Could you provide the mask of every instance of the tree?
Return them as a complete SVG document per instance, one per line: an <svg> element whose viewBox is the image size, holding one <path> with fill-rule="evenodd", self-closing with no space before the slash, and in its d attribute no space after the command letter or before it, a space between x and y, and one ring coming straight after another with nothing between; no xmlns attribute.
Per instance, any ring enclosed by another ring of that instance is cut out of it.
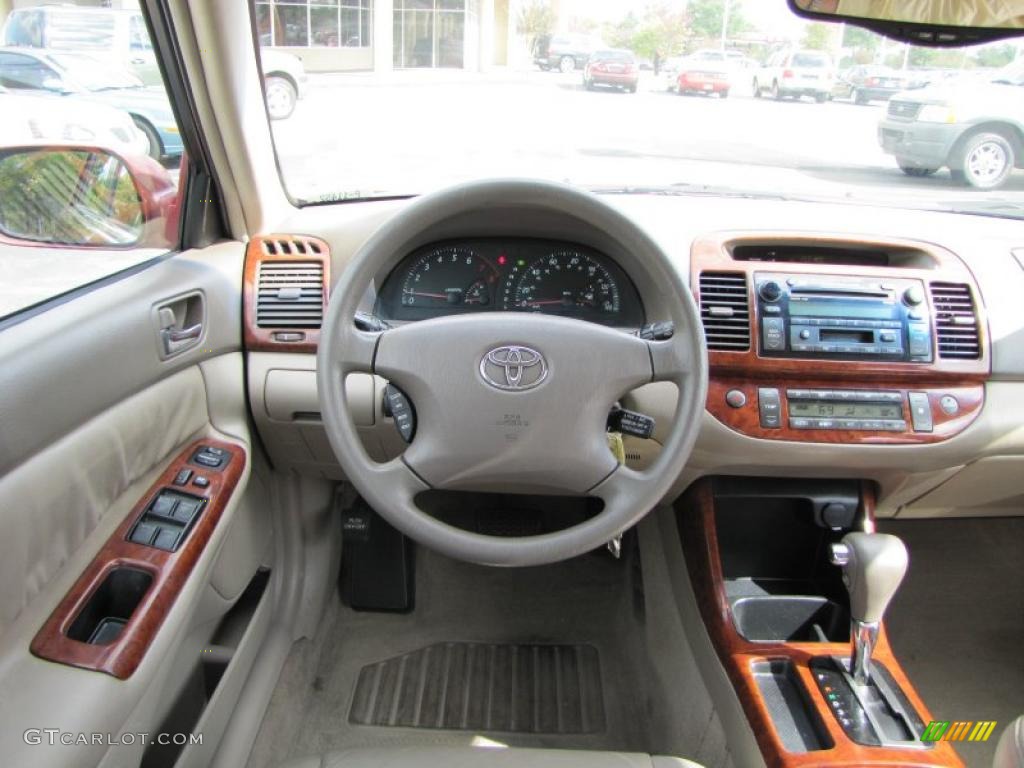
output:
<svg viewBox="0 0 1024 768"><path fill-rule="evenodd" d="M538 39L553 32L556 22L556 15L554 9L548 0L532 0L521 7L517 20L517 32L527 38L529 50L533 51Z"/></svg>
<svg viewBox="0 0 1024 768"><path fill-rule="evenodd" d="M631 49L640 57L653 59L657 55L665 57L681 53L688 39L687 15L672 8L667 2L658 2L647 6L641 19L632 11L615 24L606 27L604 35L606 41L612 46Z"/></svg>
<svg viewBox="0 0 1024 768"><path fill-rule="evenodd" d="M804 36L801 43L804 48L815 50L830 50L832 47L833 32L831 26L824 23L817 22L808 24L805 28Z"/></svg>
<svg viewBox="0 0 1024 768"><path fill-rule="evenodd" d="M1014 61L1016 54L1016 47L1010 43L997 46L989 46L978 49L973 59L979 67L988 67L997 68L1002 67Z"/></svg>
<svg viewBox="0 0 1024 768"><path fill-rule="evenodd" d="M690 34L695 38L721 38L726 1L729 2L729 18L727 36L732 37L743 33L751 29L751 25L742 13L742 0L689 0L686 11L688 17Z"/></svg>

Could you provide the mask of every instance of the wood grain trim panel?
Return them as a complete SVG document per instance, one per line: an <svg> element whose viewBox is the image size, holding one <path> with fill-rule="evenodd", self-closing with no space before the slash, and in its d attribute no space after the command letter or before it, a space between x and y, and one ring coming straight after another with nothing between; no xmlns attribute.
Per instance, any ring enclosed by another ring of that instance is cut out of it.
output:
<svg viewBox="0 0 1024 768"><path fill-rule="evenodd" d="M824 234L773 232L728 232L706 235L694 241L691 252L691 285L699 303L699 274L704 271L725 271L745 274L752 291L754 272L774 272L919 279L928 282L964 283L970 286L974 296L978 318L982 357L978 360L937 360L930 364L876 361L793 359L760 356L757 351L756 334L760 319L752 292L750 296L751 348L747 351L709 351L710 375L762 378L838 379L846 381L876 381L894 385L900 382L948 383L959 385L984 382L991 372L987 317L983 301L975 279L965 264L954 253L933 244L906 240L887 240ZM732 249L737 246L762 244L874 249L914 256L913 265L906 268L739 261L732 259Z"/></svg>
<svg viewBox="0 0 1024 768"><path fill-rule="evenodd" d="M55 662L106 673L122 680L130 677L138 667L212 535L241 477L247 462L245 449L239 445L212 439L204 439L193 443L176 457L136 505L85 570L33 639L30 649L35 656ZM108 573L116 567L130 567L149 572L154 581L116 640L108 645L90 645L67 637L68 628ZM165 487L207 499L198 520L177 552L169 552L127 541L130 530L156 494ZM190 464L188 460L200 445L220 447L231 452L231 459L219 472ZM174 486L172 480L185 467L209 478L210 486L202 490L192 485Z"/></svg>
<svg viewBox="0 0 1024 768"><path fill-rule="evenodd" d="M900 433L845 430L818 430L790 429L786 389L846 389L869 390L874 389L892 391L899 387L861 386L848 380L838 387L837 382L824 380L785 380L780 387L777 382L759 381L742 378L718 376L709 381L707 409L717 420L739 433L755 438L786 441L865 445L912 445L937 443L948 439L962 432L978 418L984 405L985 391L983 385L947 386L934 388L914 386L904 390L903 416L907 423L909 431ZM761 427L758 406L758 388L764 386L779 387L782 405L782 429L768 429ZM929 395L933 425L932 433L913 433L907 391L925 392ZM958 413L952 416L945 413L940 406L941 398L947 395L953 395L961 405ZM726 394L733 390L740 390L746 396L746 405L740 408L731 408L726 401Z"/></svg>
<svg viewBox="0 0 1024 768"><path fill-rule="evenodd" d="M321 263L323 268L323 311L326 316L331 283L331 251L326 241L312 236L270 234L253 237L247 245L243 281L243 319L245 348L252 351L316 353L321 333L319 329L263 328L257 326L256 313L259 266L262 262L285 262L304 261ZM277 332L301 332L304 339L296 342L279 341L274 337Z"/></svg>
<svg viewBox="0 0 1024 768"><path fill-rule="evenodd" d="M740 701L766 763L771 768L792 768L798 766L901 766L907 768L929 766L963 767L962 763L948 743L938 742L933 749L918 751L867 747L851 742L831 713L814 680L809 664L813 657L829 655L849 655L850 645L843 643L754 643L745 640L735 631L725 590L716 532L712 481L706 478L695 482L676 506L679 534L698 607L712 642ZM757 684L750 670L754 661L787 658L792 664L834 744L831 749L802 753L787 752L777 734ZM894 655L883 625L874 658L884 664L926 723L932 718ZM860 515L867 519L869 530L873 523L874 493L866 483Z"/></svg>

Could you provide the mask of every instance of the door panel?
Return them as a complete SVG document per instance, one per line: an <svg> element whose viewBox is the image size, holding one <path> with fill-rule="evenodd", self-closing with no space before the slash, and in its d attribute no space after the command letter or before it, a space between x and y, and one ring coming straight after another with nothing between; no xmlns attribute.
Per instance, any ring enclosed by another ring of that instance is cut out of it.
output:
<svg viewBox="0 0 1024 768"><path fill-rule="evenodd" d="M246 410L240 333L243 245L233 242L173 257L0 331L0 581L0 761L5 765L90 766L139 764L145 748L141 743L117 744L125 732L157 734L189 671L201 668L199 655L261 565L270 565L271 550L262 500L246 493L252 453ZM30 643L85 569L172 461L192 440L220 439L244 447L245 465L236 488L176 598L167 601L166 614L138 668L127 680L40 659L30 653ZM186 295L201 295L204 309L202 343L164 360L157 308ZM66 734L102 734L102 742L47 746L48 735L26 739L25 730L51 728ZM260 640L250 634L265 631L265 621L251 623L248 649ZM224 662L233 675L240 673L230 654Z"/></svg>

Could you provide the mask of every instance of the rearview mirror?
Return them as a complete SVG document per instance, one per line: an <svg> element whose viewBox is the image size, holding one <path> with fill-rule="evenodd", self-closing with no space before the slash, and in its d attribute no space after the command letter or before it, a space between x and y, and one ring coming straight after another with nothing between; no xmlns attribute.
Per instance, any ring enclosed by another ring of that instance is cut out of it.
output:
<svg viewBox="0 0 1024 768"><path fill-rule="evenodd" d="M163 228L149 225L162 224L174 199L174 184L165 170L149 158L140 158L129 161L99 147L22 147L0 151L0 239L34 243L103 248L145 245L162 246L167 242L147 242L158 238L164 241Z"/></svg>
<svg viewBox="0 0 1024 768"><path fill-rule="evenodd" d="M983 0L961 0L957 3L946 0L787 0L791 8L797 15L815 20L852 23L904 42L936 46L958 46L981 43L1024 34L1024 7L1014 2L994 3Z"/></svg>

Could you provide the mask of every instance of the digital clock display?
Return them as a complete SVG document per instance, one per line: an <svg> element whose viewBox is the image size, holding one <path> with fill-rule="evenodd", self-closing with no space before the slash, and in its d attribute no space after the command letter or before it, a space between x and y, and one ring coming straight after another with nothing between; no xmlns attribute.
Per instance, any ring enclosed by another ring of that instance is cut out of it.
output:
<svg viewBox="0 0 1024 768"><path fill-rule="evenodd" d="M789 406L789 416L796 418L841 418L879 420L895 420L903 418L902 407L898 404L847 403L831 402L812 402L790 401Z"/></svg>

